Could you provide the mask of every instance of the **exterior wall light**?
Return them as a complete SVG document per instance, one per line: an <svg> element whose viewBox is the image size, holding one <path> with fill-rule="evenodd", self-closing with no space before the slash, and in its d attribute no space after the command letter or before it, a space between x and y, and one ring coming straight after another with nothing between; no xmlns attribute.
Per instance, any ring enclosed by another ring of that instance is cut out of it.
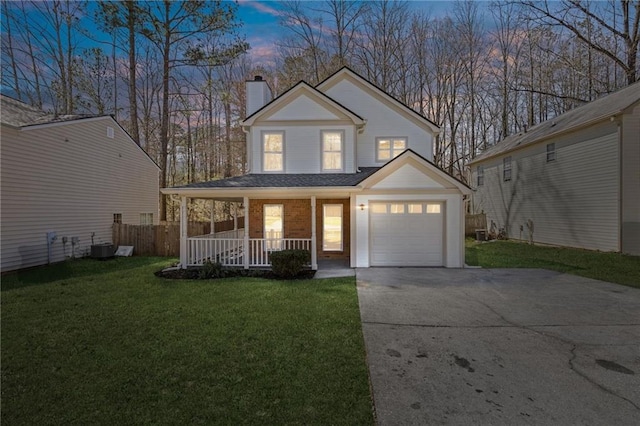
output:
<svg viewBox="0 0 640 426"><path fill-rule="evenodd" d="M360 205L359 203L360 210L363 211L364 211L365 205L366 204L361 203Z"/></svg>

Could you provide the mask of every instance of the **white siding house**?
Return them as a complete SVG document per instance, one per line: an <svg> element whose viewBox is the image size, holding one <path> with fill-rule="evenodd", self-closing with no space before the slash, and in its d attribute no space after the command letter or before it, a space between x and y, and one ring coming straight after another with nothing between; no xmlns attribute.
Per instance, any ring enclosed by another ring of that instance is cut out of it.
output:
<svg viewBox="0 0 640 426"><path fill-rule="evenodd" d="M313 269L324 259L341 260L353 267L386 266L431 266L464 267L464 218L463 199L471 193L471 189L433 164L433 143L440 130L438 126L389 95L348 68L343 68L314 87L302 81L273 100L266 96L271 93L266 82L260 78L247 82L247 109L249 116L241 123L247 135L249 175L162 189L163 193L181 196L181 267L197 266L208 260L216 260L230 266L257 267L269 266L269 252L283 248L304 248L311 252ZM188 200L197 198L232 202L245 213L245 227L230 238L228 233L187 238L185 225Z"/></svg>
<svg viewBox="0 0 640 426"><path fill-rule="evenodd" d="M88 117L71 116L57 117L44 113L15 100L2 96L1 135L1 268L2 272L64 260L68 257L86 255L91 244L111 242L113 220L133 224L156 223L158 218L159 168L110 116ZM47 239L48 232L55 232L57 237L49 249Z"/></svg>
<svg viewBox="0 0 640 426"><path fill-rule="evenodd" d="M470 162L474 190L473 200L474 212L486 212L488 224L493 224L495 232L503 227L509 238L527 240L541 243L605 251L616 251L640 255L640 84L636 83L621 90L533 127L529 131L510 136Z"/></svg>

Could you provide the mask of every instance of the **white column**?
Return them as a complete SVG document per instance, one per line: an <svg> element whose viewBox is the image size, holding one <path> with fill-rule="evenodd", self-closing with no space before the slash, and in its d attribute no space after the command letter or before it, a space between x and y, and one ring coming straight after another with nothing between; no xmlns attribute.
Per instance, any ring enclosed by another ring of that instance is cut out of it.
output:
<svg viewBox="0 0 640 426"><path fill-rule="evenodd" d="M238 223L238 203L236 202L234 203L233 222L233 228L235 232L235 233L237 237Z"/></svg>
<svg viewBox="0 0 640 426"><path fill-rule="evenodd" d="M311 229L312 233L311 238L311 262L312 270L318 270L317 261L317 243L316 220L316 197L312 195L311 200Z"/></svg>
<svg viewBox="0 0 640 426"><path fill-rule="evenodd" d="M211 234L215 234L215 200L211 200L211 215L210 219L211 227L210 232Z"/></svg>
<svg viewBox="0 0 640 426"><path fill-rule="evenodd" d="M181 268L186 269L188 261L188 246L187 235L188 225L187 202L187 197L181 197L180 214L180 264Z"/></svg>
<svg viewBox="0 0 640 426"><path fill-rule="evenodd" d="M244 197L243 201L245 214L244 217L245 217L244 221L245 221L244 227L245 231L244 238L244 253L243 257L244 265L244 269L249 269L249 265L251 252L249 242L249 197Z"/></svg>

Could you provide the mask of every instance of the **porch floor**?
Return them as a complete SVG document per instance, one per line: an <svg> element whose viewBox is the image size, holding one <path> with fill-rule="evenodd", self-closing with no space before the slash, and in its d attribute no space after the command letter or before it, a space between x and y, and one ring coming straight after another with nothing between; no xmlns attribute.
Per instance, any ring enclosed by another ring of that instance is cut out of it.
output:
<svg viewBox="0 0 640 426"><path fill-rule="evenodd" d="M344 277L355 276L355 269L349 267L349 261L343 260L318 260L318 269L314 277L315 279L334 278Z"/></svg>

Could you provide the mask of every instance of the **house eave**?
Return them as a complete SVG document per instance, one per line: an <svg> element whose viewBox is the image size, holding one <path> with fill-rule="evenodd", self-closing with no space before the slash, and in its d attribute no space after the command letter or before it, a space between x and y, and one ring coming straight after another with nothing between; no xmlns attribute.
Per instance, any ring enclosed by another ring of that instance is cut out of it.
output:
<svg viewBox="0 0 640 426"><path fill-rule="evenodd" d="M247 197L252 198L259 198L263 197L276 198L308 198L314 195L326 197L349 197L350 193L362 191L362 188L358 186L333 186L331 187L240 187L233 188L219 187L197 188L164 188L159 191L166 195L174 195L191 198L231 198L235 199Z"/></svg>

